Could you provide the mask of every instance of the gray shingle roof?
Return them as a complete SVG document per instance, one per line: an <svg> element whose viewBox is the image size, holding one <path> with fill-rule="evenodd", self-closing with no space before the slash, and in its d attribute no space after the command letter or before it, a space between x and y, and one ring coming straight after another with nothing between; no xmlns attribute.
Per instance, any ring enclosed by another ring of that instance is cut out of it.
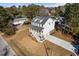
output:
<svg viewBox="0 0 79 59"><path fill-rule="evenodd" d="M31 28L35 30L40 31L44 28L40 27L39 27L31 25Z"/></svg>
<svg viewBox="0 0 79 59"><path fill-rule="evenodd" d="M52 17L50 16L35 16L37 17L33 18L32 22L34 23L41 24L41 25L45 24L48 19ZM31 28L35 30L36 30L40 31L44 28L36 26L32 25L31 24Z"/></svg>
<svg viewBox="0 0 79 59"><path fill-rule="evenodd" d="M46 21L48 20L48 18L52 18L50 16L37 16L37 17L33 18L32 22L34 22L34 23L39 23L39 24L42 24L42 25L46 23ZM37 19L37 20L36 19ZM36 21L35 21L36 20ZM41 22L40 22L41 21Z"/></svg>

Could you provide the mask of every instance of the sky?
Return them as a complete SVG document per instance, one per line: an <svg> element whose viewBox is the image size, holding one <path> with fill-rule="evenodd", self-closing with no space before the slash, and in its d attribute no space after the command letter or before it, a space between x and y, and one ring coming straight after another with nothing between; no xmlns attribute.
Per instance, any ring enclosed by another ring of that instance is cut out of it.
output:
<svg viewBox="0 0 79 59"><path fill-rule="evenodd" d="M25 5L27 6L32 3L0 3L0 6L6 7L10 7L14 5L17 7L20 5L22 6ZM40 5L44 5L46 7L53 7L62 6L66 3L34 3L32 4Z"/></svg>

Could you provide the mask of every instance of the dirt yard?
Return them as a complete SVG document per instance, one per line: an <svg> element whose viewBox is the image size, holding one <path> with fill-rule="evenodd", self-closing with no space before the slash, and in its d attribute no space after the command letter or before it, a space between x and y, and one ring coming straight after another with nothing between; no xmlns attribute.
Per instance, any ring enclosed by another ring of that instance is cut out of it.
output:
<svg viewBox="0 0 79 59"><path fill-rule="evenodd" d="M22 28L18 31L17 31L16 35L15 35L11 37L6 37L4 35L4 38L7 38L6 39L15 51L17 54L18 55L46 55L46 52L43 44L37 42L33 40L33 38L29 36L29 31L28 30L29 26L29 25Z"/></svg>
<svg viewBox="0 0 79 59"><path fill-rule="evenodd" d="M45 43L42 43L36 42L36 39L31 37L29 31L28 30L30 26L31 25L25 25L27 26L23 26L22 28L19 28L21 29L17 31L15 35L11 36L7 36L3 35L3 36L5 39L9 44L10 46L11 44L11 46L17 54L17 55L22 56L44 56L48 55L53 56L67 56L72 54L68 51L50 42L46 41L43 42Z"/></svg>

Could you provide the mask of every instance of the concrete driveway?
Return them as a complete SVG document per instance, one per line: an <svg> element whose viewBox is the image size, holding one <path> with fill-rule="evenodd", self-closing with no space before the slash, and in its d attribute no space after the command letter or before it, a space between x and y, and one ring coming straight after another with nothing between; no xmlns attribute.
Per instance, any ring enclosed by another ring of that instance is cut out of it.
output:
<svg viewBox="0 0 79 59"><path fill-rule="evenodd" d="M75 48L75 46L74 48L72 44L68 42L63 40L51 35L48 35L46 38L47 40L63 48L75 54L76 55L75 51L74 53Z"/></svg>

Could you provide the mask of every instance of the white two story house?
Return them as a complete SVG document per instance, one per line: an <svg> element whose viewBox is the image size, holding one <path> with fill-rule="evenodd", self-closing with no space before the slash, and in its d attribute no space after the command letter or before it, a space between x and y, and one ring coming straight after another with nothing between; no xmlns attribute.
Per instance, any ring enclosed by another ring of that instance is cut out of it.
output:
<svg viewBox="0 0 79 59"><path fill-rule="evenodd" d="M55 26L55 22L57 21L49 16L38 16L34 18L33 19L31 23L31 26L29 30L31 32L32 36L36 38L38 42L39 41L41 42L44 41L46 36L50 34L50 31L54 30Z"/></svg>

